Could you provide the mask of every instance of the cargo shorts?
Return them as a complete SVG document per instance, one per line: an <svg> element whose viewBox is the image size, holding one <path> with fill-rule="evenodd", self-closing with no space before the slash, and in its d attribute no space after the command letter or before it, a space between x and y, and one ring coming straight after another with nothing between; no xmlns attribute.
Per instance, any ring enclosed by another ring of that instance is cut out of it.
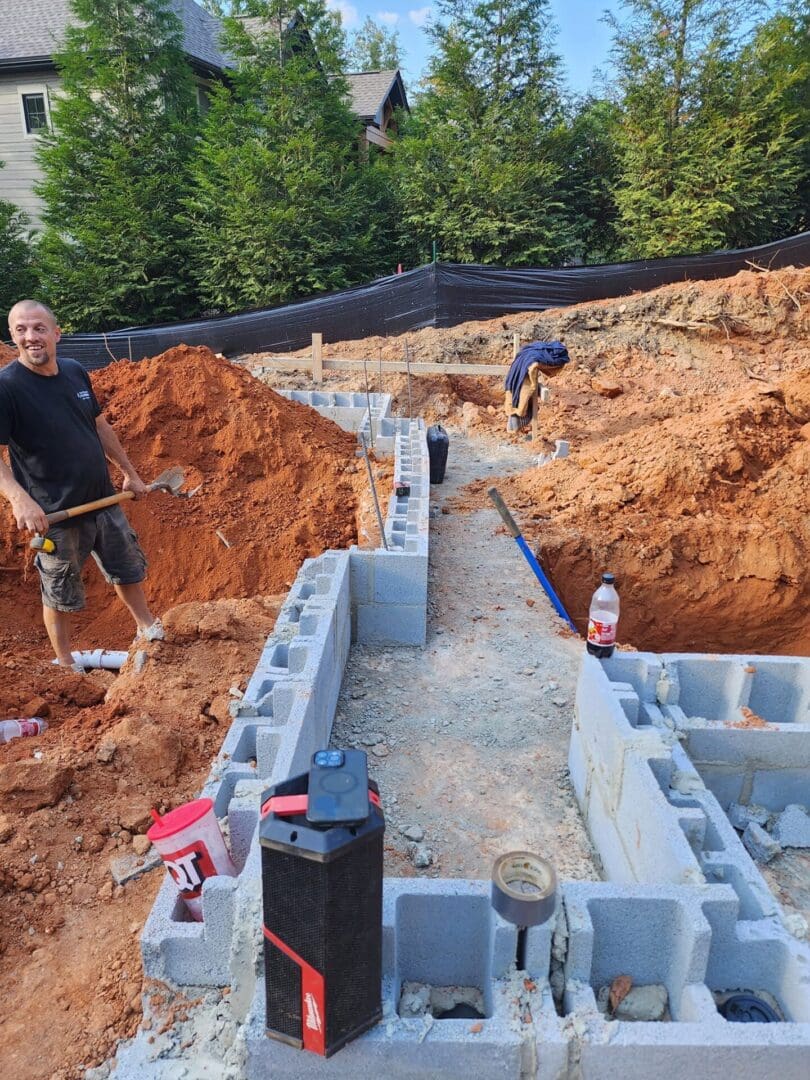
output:
<svg viewBox="0 0 810 1080"><path fill-rule="evenodd" d="M139 583L145 579L147 562L136 535L119 505L52 526L47 535L56 545L56 551L50 554L40 551L35 558L35 565L39 573L43 606L62 612L75 612L85 607L85 592L82 577L82 569L89 555L93 556L107 582L113 585L127 585Z"/></svg>

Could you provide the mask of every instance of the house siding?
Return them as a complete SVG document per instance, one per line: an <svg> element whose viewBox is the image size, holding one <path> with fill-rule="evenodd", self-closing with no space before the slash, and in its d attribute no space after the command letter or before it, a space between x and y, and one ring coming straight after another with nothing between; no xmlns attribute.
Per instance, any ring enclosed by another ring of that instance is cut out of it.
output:
<svg viewBox="0 0 810 1080"><path fill-rule="evenodd" d="M0 75L0 159L5 165L0 171L0 197L15 204L29 214L35 226L39 221L40 202L33 192L34 185L42 176L35 160L37 137L25 134L21 106L21 93L45 87L52 99L61 82L55 73L26 72Z"/></svg>

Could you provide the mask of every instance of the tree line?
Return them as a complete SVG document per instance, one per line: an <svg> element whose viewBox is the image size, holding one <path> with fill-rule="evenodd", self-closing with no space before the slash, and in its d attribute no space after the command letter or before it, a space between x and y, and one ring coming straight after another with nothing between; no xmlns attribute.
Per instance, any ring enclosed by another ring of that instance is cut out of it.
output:
<svg viewBox="0 0 810 1080"><path fill-rule="evenodd" d="M202 99L183 49L183 27L168 0L72 0L74 19L56 60L63 85L52 106L53 127L40 141L42 226L35 236L22 213L0 202L4 303L33 292L50 302L69 329L101 329L244 310L356 284L430 259L434 246L441 260L515 266L646 258L754 245L810 228L810 12L804 0L624 0L621 16L607 15L613 34L610 75L586 96L567 93L547 0L435 0L428 67L389 153L358 149L359 123L347 104L346 71L397 66L397 38L370 20L347 41L336 15L320 0L298 3L299 23L282 0L207 0L206 7L225 17L221 46L236 63L227 80L209 83ZM263 30L248 32L235 15L261 16Z"/></svg>

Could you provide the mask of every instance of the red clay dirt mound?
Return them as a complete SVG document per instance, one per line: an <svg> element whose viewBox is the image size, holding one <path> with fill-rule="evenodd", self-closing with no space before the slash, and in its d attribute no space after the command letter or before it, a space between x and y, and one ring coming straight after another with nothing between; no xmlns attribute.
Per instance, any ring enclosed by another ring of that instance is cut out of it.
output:
<svg viewBox="0 0 810 1080"><path fill-rule="evenodd" d="M273 626L282 596L181 604L165 613L167 640L146 646L147 660L142 672L129 665L116 680L97 672L87 678L65 672L61 677L74 699L83 692L88 706L114 681L105 701L62 718L55 706L50 729L38 738L18 739L0 749L0 893L4 913L0 926L0 980L5 988L6 1013L0 1034L0 1055L10 1075L35 1080L74 1080L110 1055L116 1039L133 1034L140 1018L142 978L138 935L164 874L161 868L126 886L116 886L111 874L111 861L142 858L150 807L169 808L196 796L230 723L228 704L245 686L263 642Z"/></svg>
<svg viewBox="0 0 810 1080"><path fill-rule="evenodd" d="M686 413L617 436L565 459L531 470L503 484L522 516L527 536L537 538L544 561L568 610L583 629L590 595L602 569L616 572L622 601L620 639L642 649L807 654L810 649L810 586L806 572L810 550L810 370L787 376L780 384L761 384L693 415Z"/></svg>
<svg viewBox="0 0 810 1080"><path fill-rule="evenodd" d="M0 341L0 367L4 366L16 358L18 354L16 348L11 347Z"/></svg>
<svg viewBox="0 0 810 1080"><path fill-rule="evenodd" d="M243 597L280 592L292 581L302 561L331 547L344 548L356 540L355 437L303 405L290 402L208 349L180 346L148 361L116 363L92 376L99 399L127 451L146 483L173 464L182 466L187 472L186 490L202 485L192 499L177 499L159 491L125 508L151 563L146 591L156 612L181 602L226 596ZM110 592L91 563L86 573L88 612L80 622L82 646L124 647L131 638L129 618L117 602L110 603ZM17 572L0 572L0 619L21 630L39 621L36 573L25 583ZM26 546L5 503L0 508L0 564L20 567Z"/></svg>

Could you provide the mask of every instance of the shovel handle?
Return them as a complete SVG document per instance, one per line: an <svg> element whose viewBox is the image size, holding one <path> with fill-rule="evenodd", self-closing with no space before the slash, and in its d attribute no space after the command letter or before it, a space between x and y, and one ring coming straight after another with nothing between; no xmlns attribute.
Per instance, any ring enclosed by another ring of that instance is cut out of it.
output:
<svg viewBox="0 0 810 1080"><path fill-rule="evenodd" d="M134 498L134 493L128 490L116 494L60 511L53 512L47 515L48 524L56 524L92 511L102 509L122 502L126 500Z"/></svg>
<svg viewBox="0 0 810 1080"><path fill-rule="evenodd" d="M493 487L488 490L488 496L494 504L511 535L516 539L521 536L521 532L518 526L497 489Z"/></svg>

